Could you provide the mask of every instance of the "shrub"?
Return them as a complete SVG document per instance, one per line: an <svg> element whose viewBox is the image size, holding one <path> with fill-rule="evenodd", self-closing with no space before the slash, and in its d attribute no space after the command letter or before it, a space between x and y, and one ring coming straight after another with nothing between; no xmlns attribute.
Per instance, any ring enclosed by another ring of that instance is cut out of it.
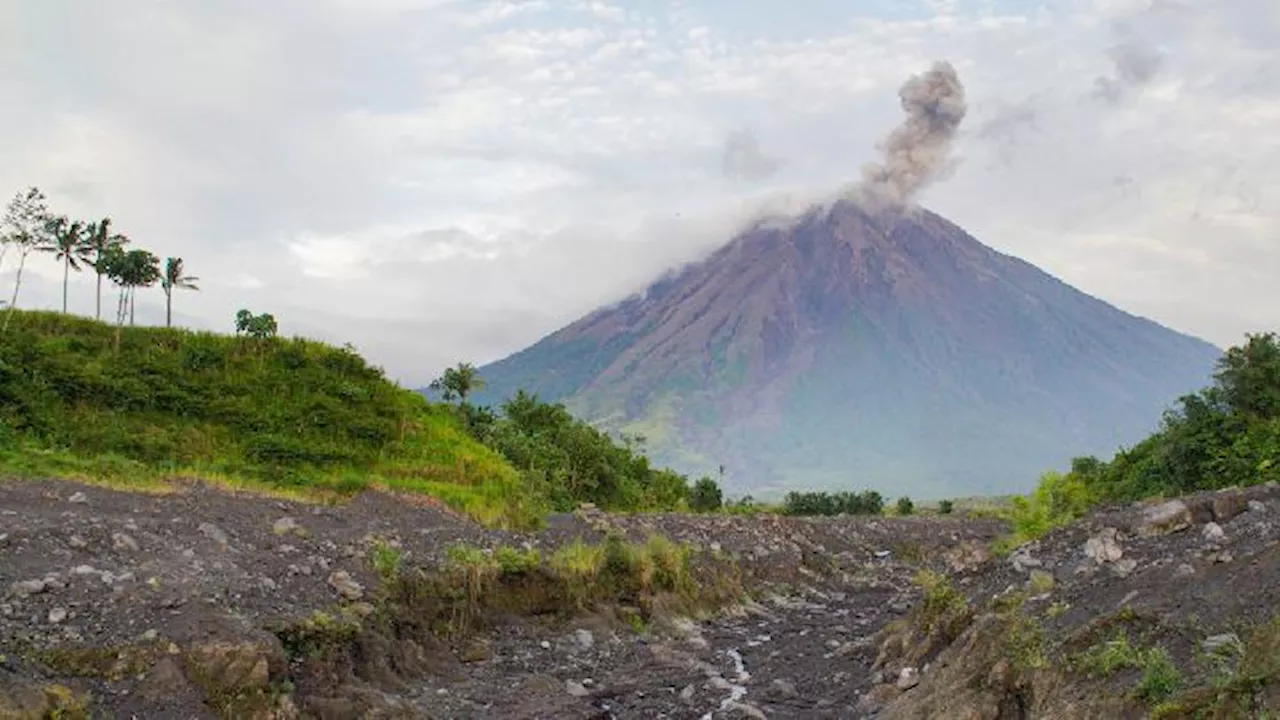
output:
<svg viewBox="0 0 1280 720"><path fill-rule="evenodd" d="M690 493L689 502L690 508L696 512L713 512L720 509L723 501L721 488L712 478L704 476L696 482Z"/></svg>
<svg viewBox="0 0 1280 720"><path fill-rule="evenodd" d="M941 500L939 503L939 513L945 515L952 514L954 510L954 502L951 500Z"/></svg>
<svg viewBox="0 0 1280 720"><path fill-rule="evenodd" d="M913 515L914 511L914 502L908 497L903 495L897 502L896 506L897 514L903 516Z"/></svg>

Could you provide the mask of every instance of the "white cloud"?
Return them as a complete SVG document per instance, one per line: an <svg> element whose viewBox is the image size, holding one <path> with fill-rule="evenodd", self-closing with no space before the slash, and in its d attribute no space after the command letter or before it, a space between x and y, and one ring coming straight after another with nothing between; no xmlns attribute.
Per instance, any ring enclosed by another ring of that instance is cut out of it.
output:
<svg viewBox="0 0 1280 720"><path fill-rule="evenodd" d="M203 285L179 305L185 323L222 328L240 306L273 311L287 330L352 341L408 383L422 382L447 362L496 359L714 246L766 196L780 202L838 189L875 155L875 143L900 117L896 92L903 78L949 58L967 87L971 110L957 144L958 171L921 198L993 246L1025 257L1092 293L1223 344L1265 326L1280 294L1272 281L1280 267L1280 141L1272 131L1280 114L1280 6L1248 0L1197 4L1158 0L1069 0L1036 6L973 0L929 0L885 18L852 11L826 28L802 30L788 9L672 1L636 5L598 0L340 0L257 3L58 0L0 0L0 81L9 92L0 125L0 193L37 183L63 211L93 217L108 214L140 244L183 257ZM1135 37L1159 49L1159 70L1109 104L1092 97L1097 77L1118 77L1107 49ZM747 157L750 184L724 177L726 142L736 128L751 128ZM33 287L58 280L57 268L41 260ZM53 305L61 293L33 290L32 300ZM72 292L90 292L84 277Z"/></svg>

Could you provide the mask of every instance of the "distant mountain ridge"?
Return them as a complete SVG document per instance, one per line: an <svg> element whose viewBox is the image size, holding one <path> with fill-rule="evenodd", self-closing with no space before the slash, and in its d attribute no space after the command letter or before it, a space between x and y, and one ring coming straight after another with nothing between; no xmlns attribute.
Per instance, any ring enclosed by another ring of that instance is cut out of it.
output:
<svg viewBox="0 0 1280 720"><path fill-rule="evenodd" d="M496 403L521 388L567 405L574 412L607 429L644 434L654 460L687 472L711 474L723 463L730 492L775 495L790 489L870 488L925 497L1025 490L1041 472L1087 452L1106 456L1154 430L1164 409L1181 395L1208 384L1218 347L1127 313L1069 286L1025 261L997 252L931 211L874 215L847 201L776 226L760 225L738 236L710 257L654 282L644 293L594 312L519 352L480 369L488 385L475 401Z"/></svg>

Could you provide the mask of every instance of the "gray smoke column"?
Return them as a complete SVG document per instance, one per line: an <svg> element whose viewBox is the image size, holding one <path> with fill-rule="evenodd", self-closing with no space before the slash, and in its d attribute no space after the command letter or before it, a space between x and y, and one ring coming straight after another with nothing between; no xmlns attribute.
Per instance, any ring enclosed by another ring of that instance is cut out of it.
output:
<svg viewBox="0 0 1280 720"><path fill-rule="evenodd" d="M899 90L900 102L908 118L877 146L884 154L883 163L865 165L861 184L853 189L852 199L868 207L878 208L908 204L919 191L950 168L949 158L953 141L967 112L964 88L953 66L947 61L937 61L927 72L910 77Z"/></svg>

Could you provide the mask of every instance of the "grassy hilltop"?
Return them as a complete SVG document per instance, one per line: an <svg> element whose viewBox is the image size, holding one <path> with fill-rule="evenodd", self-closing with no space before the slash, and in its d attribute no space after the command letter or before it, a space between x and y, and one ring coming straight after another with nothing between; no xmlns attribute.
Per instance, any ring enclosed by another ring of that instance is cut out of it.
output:
<svg viewBox="0 0 1280 720"><path fill-rule="evenodd" d="M156 484L165 477L191 475L259 489L346 494L373 487L428 494L491 524L520 525L532 522L544 512L543 502L501 456L470 437L452 411L394 384L355 352L304 339L260 338L161 328L117 327L87 319L53 313L19 311L0 341L0 473L34 476L58 475L134 484Z"/></svg>

